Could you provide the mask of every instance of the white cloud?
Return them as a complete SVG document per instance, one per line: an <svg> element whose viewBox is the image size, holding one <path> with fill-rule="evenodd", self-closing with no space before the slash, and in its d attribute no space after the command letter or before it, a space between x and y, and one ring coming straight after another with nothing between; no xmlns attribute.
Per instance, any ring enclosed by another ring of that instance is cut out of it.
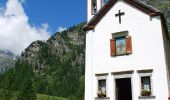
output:
<svg viewBox="0 0 170 100"><path fill-rule="evenodd" d="M67 29L67 28L60 26L57 31L60 32L61 32Z"/></svg>
<svg viewBox="0 0 170 100"><path fill-rule="evenodd" d="M36 27L29 24L28 20L29 18L25 13L21 2L17 0L8 0L7 4L6 4L5 8L2 9L4 10L0 10L0 45L0 49L7 50L9 50L18 55L19 54L32 42L38 40L47 40L50 36L48 31L48 27L49 27L47 23L42 24L40 27ZM23 2L26 0L22 0Z"/></svg>

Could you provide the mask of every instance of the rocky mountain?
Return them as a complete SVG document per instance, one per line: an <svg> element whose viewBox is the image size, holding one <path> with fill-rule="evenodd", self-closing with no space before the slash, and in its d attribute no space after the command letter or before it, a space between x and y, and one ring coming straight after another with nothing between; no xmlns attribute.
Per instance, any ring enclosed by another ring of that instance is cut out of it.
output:
<svg viewBox="0 0 170 100"><path fill-rule="evenodd" d="M17 58L13 53L7 50L0 50L0 74L4 73L6 70L10 68L15 66L15 61L16 63Z"/></svg>
<svg viewBox="0 0 170 100"><path fill-rule="evenodd" d="M60 33L61 32L59 32L55 34L47 41L36 41L30 44L21 55L21 60L25 60L31 63L34 67L35 74L36 73L40 73L41 71L42 70L48 67L48 66L51 62L49 58L54 57L53 60L57 59L58 61L62 62L66 60L70 60L73 67L74 66L78 65L81 66L80 69L84 70L84 66L82 66L85 62L84 58L85 46L85 33L82 29L82 28L85 23L81 23L81 24L74 26Z"/></svg>
<svg viewBox="0 0 170 100"><path fill-rule="evenodd" d="M26 81L27 82L31 80L33 81L32 83L36 92L36 93L62 97L67 98L71 100L83 100L84 92L84 84L85 62L85 31L82 30L82 28L85 24L86 23L81 23L68 29L62 32L59 32L50 37L49 40L45 41L36 41L32 43L22 52L21 57L16 63L16 64L15 68L13 68L7 71L4 75L0 77L0 88L13 90L14 91L23 91L20 89L24 89L24 84L28 84L24 82Z"/></svg>
<svg viewBox="0 0 170 100"><path fill-rule="evenodd" d="M19 66L24 62L28 61L32 65L35 78L34 80L36 89L37 92L40 93L58 96L69 98L74 98L74 100L78 99L79 100L83 99L84 83L85 58L85 31L82 30L82 28L85 24L86 23L81 23L68 29L62 32L59 32L53 35L50 39L45 42L46 41L36 41L31 44L25 50L21 55L21 58L18 66Z"/></svg>

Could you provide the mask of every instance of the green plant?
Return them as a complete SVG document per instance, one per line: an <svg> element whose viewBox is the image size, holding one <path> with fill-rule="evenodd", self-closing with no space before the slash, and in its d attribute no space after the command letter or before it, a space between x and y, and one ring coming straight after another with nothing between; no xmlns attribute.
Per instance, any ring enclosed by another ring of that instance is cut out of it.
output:
<svg viewBox="0 0 170 100"><path fill-rule="evenodd" d="M98 97L102 97L100 98L106 97L106 92L103 92L99 90L97 92Z"/></svg>
<svg viewBox="0 0 170 100"><path fill-rule="evenodd" d="M142 89L141 94L143 96L150 96L151 94L151 90L146 89Z"/></svg>

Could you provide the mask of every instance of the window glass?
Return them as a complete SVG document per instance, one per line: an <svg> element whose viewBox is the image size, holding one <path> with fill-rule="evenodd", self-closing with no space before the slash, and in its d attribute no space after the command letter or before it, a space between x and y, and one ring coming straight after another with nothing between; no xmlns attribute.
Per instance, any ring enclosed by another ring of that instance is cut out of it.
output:
<svg viewBox="0 0 170 100"><path fill-rule="evenodd" d="M150 96L151 94L151 83L150 76L143 76L145 77L141 77L141 89L142 87L141 91L141 95L144 96Z"/></svg>
<svg viewBox="0 0 170 100"><path fill-rule="evenodd" d="M98 80L98 94L97 92L98 96L99 97L106 97L106 79L102 79L104 80Z"/></svg>
<svg viewBox="0 0 170 100"><path fill-rule="evenodd" d="M116 39L116 55L121 55L126 54L126 41L125 37L119 37L117 38Z"/></svg>

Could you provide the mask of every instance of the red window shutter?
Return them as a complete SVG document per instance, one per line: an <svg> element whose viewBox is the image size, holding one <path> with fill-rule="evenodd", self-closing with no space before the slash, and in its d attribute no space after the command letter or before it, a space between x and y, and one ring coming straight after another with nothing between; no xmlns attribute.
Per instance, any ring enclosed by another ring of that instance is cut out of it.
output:
<svg viewBox="0 0 170 100"><path fill-rule="evenodd" d="M131 36L126 36L126 50L127 54L131 54L132 52L132 45Z"/></svg>
<svg viewBox="0 0 170 100"><path fill-rule="evenodd" d="M110 45L111 53L110 51L111 55L112 56L116 56L116 48L115 39L110 39Z"/></svg>

